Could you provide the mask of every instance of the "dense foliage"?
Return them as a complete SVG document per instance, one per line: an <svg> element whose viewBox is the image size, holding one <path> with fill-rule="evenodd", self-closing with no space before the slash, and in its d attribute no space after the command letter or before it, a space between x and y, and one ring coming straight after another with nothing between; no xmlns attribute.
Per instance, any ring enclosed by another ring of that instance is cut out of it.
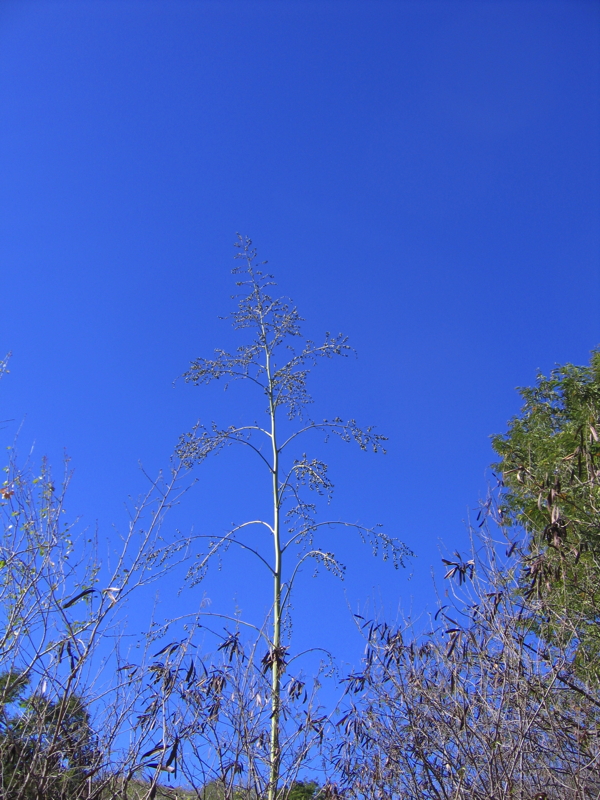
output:
<svg viewBox="0 0 600 800"><path fill-rule="evenodd" d="M8 800L13 797L25 800L38 800L41 786L47 800L65 800L88 794L89 784L95 774L100 759L97 747L97 739L91 727L89 714L83 702L74 694L55 700L46 698L42 692L30 692L27 678L21 674L7 673L0 676L0 752L2 756L2 796Z"/></svg>
<svg viewBox="0 0 600 800"><path fill-rule="evenodd" d="M594 350L589 366L559 366L547 377L540 375L534 387L521 389L525 404L519 416L511 420L506 434L494 437L493 445L500 458L495 467L501 475L502 485L500 509L505 526L523 526L528 535L528 550L521 575L521 589L528 596L535 596L541 603L540 625L544 635L553 638L560 635L577 644L575 659L580 674L599 673L600 633L600 351ZM561 625L556 625L557 614Z"/></svg>

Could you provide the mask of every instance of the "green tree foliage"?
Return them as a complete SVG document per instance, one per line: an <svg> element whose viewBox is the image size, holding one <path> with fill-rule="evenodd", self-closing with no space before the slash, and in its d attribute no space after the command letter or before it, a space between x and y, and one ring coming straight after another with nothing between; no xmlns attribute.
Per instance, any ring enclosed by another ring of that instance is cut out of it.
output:
<svg viewBox="0 0 600 800"><path fill-rule="evenodd" d="M296 781L291 788L287 800L312 800L316 795L318 793L319 787L317 783L309 781L310 782Z"/></svg>
<svg viewBox="0 0 600 800"><path fill-rule="evenodd" d="M82 700L74 694L56 700L48 699L41 693L31 693L27 678L21 674L11 672L0 675L0 751L2 755L1 783L3 799L37 800L41 787L47 800L66 800L87 795L91 779L95 774L99 760L96 738L92 730L89 714Z"/></svg>
<svg viewBox="0 0 600 800"><path fill-rule="evenodd" d="M563 365L555 368L547 378L539 374L535 387L519 389L525 403L519 415L510 421L507 433L493 437L493 446L501 460L494 466L502 475L500 511L507 526L522 526L528 534L528 551L522 575L521 591L541 601L540 624L548 637L556 636L559 629L577 648L575 664L579 670L599 672L596 661L600 648L600 468L600 350L593 350L590 366ZM549 610L554 621L557 614L566 624L558 626L545 623Z"/></svg>

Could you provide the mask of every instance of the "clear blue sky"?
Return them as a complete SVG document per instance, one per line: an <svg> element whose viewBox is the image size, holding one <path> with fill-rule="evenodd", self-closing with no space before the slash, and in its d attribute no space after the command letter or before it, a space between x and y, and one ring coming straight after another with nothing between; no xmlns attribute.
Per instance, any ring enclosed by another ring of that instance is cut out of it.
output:
<svg viewBox="0 0 600 800"><path fill-rule="evenodd" d="M347 540L337 550L348 566L348 579L340 588L331 577L306 578L296 605L298 642L329 642L343 659L355 660L359 651L346 603L354 610L372 598L390 620L400 605L417 613L435 602L429 570L440 565L440 545L465 547L465 517L486 491L490 433L501 432L520 404L515 390L559 362L583 363L600 339L600 198L599 165L600 4L593 2L460 2L346 2L126 1L3 2L0 6L0 254L2 297L0 348L13 351L10 374L1 385L5 442L22 423L19 446L58 465L66 448L75 472L68 510L105 536L124 521L123 500L142 488L138 459L152 472L167 464L178 436L198 418L227 422L256 414L250 396L172 383L194 357L233 343L227 324L216 319L230 309L234 232L249 234L306 320L307 334L345 331L358 351L358 359L319 367L314 380L315 416L338 414L374 424L391 439L386 457L367 456L337 443L328 446L331 475L338 488L332 511L338 517L383 524L412 547L418 558L400 574ZM197 472L199 482L173 519L182 530L218 531L243 518L254 497L254 476L231 449ZM258 615L265 599L248 564L233 560L205 586L215 608L230 608L234 592L245 614ZM165 608L173 603L174 585L159 588ZM176 603L196 603L199 592Z"/></svg>

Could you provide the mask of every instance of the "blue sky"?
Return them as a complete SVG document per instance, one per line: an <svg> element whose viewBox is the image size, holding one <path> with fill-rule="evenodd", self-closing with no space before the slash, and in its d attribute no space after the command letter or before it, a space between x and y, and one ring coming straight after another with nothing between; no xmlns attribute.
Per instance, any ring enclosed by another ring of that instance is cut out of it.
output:
<svg viewBox="0 0 600 800"><path fill-rule="evenodd" d="M2 280L1 350L13 352L10 375L1 384L5 442L20 428L19 448L60 464L65 449L75 470L68 510L106 538L124 521L123 501L143 488L138 459L151 473L166 465L179 435L199 419L227 423L258 414L252 395L175 383L193 358L236 341L221 316L231 309L234 232L249 234L277 277L281 293L293 297L313 338L327 331L348 333L359 358L317 367L314 377L315 417L338 414L376 425L390 439L387 456L369 456L334 442L325 450L337 490L331 514L366 523L381 522L415 551L416 559L398 574L347 539L336 550L349 567L345 584L307 573L296 601L296 642L328 643L341 659L355 663L361 650L348 611L369 607L394 620L400 605L417 615L435 603L430 567L439 571L440 547L465 547L465 518L487 491L490 434L502 431L520 404L514 387L533 383L538 368L547 372L556 362L584 363L600 338L600 201L599 162L600 6L593 2L417 2L122 1L3 2L0 8L0 260ZM220 531L245 517L261 489L252 465L229 450L197 471L198 482L168 524L186 531ZM216 609L238 604L249 617L259 617L267 597L250 565L234 558L201 589L175 600L175 581L158 589L165 608L195 606L204 590Z"/></svg>

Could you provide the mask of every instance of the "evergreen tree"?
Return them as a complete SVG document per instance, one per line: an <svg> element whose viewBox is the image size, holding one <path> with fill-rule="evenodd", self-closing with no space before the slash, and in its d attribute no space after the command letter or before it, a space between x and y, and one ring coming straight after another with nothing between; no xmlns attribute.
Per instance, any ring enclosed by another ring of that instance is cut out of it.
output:
<svg viewBox="0 0 600 800"><path fill-rule="evenodd" d="M510 421L507 433L493 437L493 447L501 459L494 466L501 474L501 513L507 526L522 526L528 534L528 548L523 571L522 592L541 601L540 627L547 637L566 636L576 649L574 665L582 673L593 671L600 675L597 657L600 652L600 460L600 350L593 350L589 366L566 365L555 368L547 378L540 374L534 387L519 390L525 402L520 414Z"/></svg>

